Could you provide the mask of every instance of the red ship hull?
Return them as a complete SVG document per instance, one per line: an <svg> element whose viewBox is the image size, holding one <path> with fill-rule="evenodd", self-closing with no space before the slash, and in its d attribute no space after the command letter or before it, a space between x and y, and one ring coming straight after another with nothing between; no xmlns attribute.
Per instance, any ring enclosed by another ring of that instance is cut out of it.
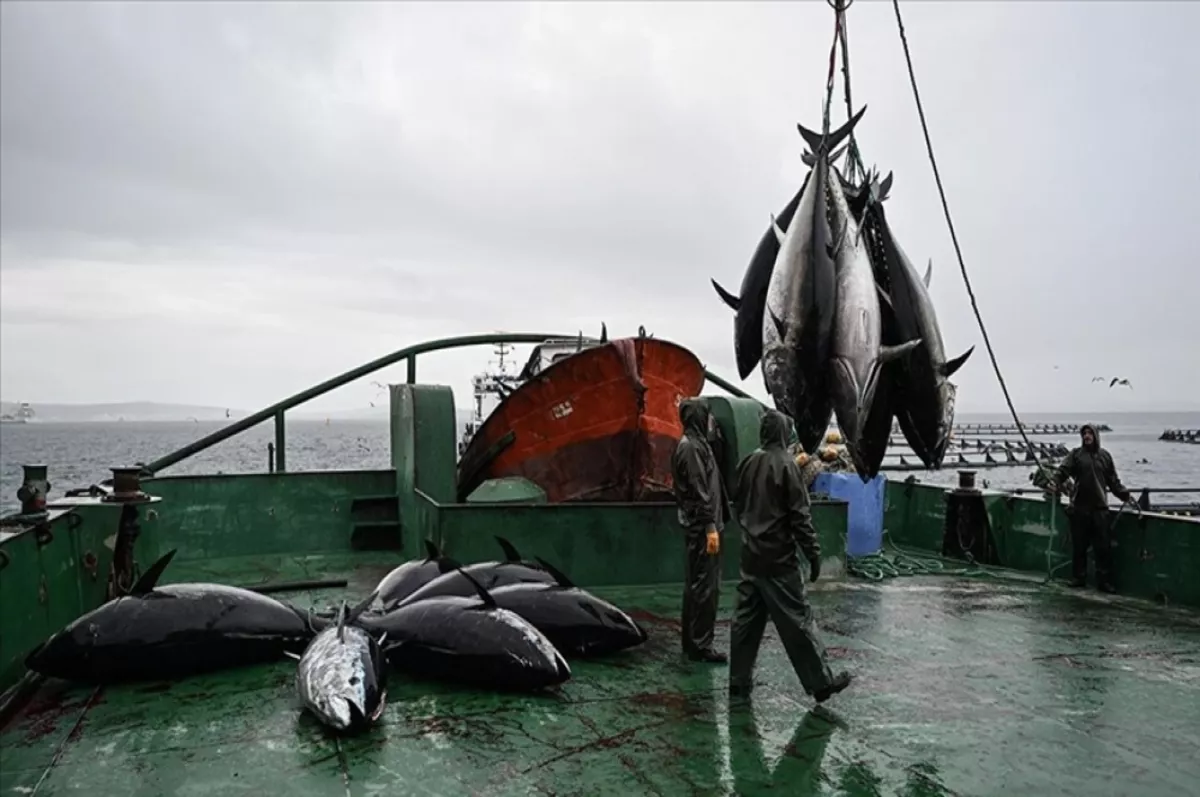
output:
<svg viewBox="0 0 1200 797"><path fill-rule="evenodd" d="M704 367L691 351L675 344L646 336L611 341L582 351L556 363L524 383L495 409L471 440L460 461L458 473L460 501L486 479L521 476L541 486L551 503L572 501L627 502L670 500L672 494L671 455L682 433L677 407L682 399L697 396L705 382Z"/></svg>

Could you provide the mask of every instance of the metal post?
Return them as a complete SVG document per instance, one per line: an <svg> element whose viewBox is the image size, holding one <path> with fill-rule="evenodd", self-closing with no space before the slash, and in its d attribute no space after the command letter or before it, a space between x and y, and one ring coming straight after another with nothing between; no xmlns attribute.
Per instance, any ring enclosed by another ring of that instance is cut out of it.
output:
<svg viewBox="0 0 1200 797"><path fill-rule="evenodd" d="M275 473L275 447L274 443L268 442L268 473Z"/></svg>
<svg viewBox="0 0 1200 797"><path fill-rule="evenodd" d="M407 383L411 385L416 383L416 354L408 356L407 361Z"/></svg>
<svg viewBox="0 0 1200 797"><path fill-rule="evenodd" d="M275 472L282 473L286 472L286 452L285 412L281 409L276 412L274 417L275 429Z"/></svg>

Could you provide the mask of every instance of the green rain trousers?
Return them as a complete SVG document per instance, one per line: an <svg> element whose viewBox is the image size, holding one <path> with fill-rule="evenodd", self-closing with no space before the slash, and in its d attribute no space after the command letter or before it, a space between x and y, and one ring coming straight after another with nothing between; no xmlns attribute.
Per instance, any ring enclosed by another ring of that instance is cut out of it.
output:
<svg viewBox="0 0 1200 797"><path fill-rule="evenodd" d="M827 662L824 645L819 638L812 611L806 595L802 576L797 569L784 574L773 576L754 576L743 572L737 591L737 602L732 625L730 647L730 685L742 688L750 688L755 663L768 618L773 623L793 667L806 693L812 695L830 685L834 677Z"/></svg>

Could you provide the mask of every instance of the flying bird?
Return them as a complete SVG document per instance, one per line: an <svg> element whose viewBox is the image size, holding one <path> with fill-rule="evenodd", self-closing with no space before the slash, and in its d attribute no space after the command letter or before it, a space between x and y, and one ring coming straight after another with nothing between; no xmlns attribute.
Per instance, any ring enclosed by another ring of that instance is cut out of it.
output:
<svg viewBox="0 0 1200 797"><path fill-rule="evenodd" d="M1103 382L1107 380L1107 378L1102 376L1098 376L1091 379L1092 383L1101 382Z"/></svg>
<svg viewBox="0 0 1200 797"><path fill-rule="evenodd" d="M1117 378L1113 378L1109 385L1110 389L1119 384L1128 387L1132 390L1132 386L1128 379Z"/></svg>

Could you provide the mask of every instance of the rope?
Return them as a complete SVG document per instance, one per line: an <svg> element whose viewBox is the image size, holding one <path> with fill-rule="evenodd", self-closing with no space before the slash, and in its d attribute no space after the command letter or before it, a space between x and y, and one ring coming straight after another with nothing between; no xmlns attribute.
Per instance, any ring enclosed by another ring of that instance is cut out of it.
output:
<svg viewBox="0 0 1200 797"><path fill-rule="evenodd" d="M835 25L833 39L830 49L826 88L826 94L823 107L822 138L827 138L830 131L832 98L835 85L836 61L837 48L841 35L845 9L849 7L848 2L845 6L838 0L836 6L832 0L826 0L835 10Z"/></svg>
<svg viewBox="0 0 1200 797"><path fill-rule="evenodd" d="M957 259L975 317L1008 408L1022 438L1033 457L1035 465L1041 470L1042 464L1035 451L1020 420L998 362L979 309L956 234L944 188L937 165L925 115L920 97L907 38L899 6L899 0L892 0L916 106L920 120L929 158Z"/></svg>
<svg viewBox="0 0 1200 797"><path fill-rule="evenodd" d="M847 22L844 13L849 4L842 9L840 36L842 59L843 85L847 111L847 120L852 119L854 114L851 93L851 85ZM855 133L851 130L846 158L846 175L852 182L855 177L856 168L860 177L865 181L867 174L858 146Z"/></svg>

